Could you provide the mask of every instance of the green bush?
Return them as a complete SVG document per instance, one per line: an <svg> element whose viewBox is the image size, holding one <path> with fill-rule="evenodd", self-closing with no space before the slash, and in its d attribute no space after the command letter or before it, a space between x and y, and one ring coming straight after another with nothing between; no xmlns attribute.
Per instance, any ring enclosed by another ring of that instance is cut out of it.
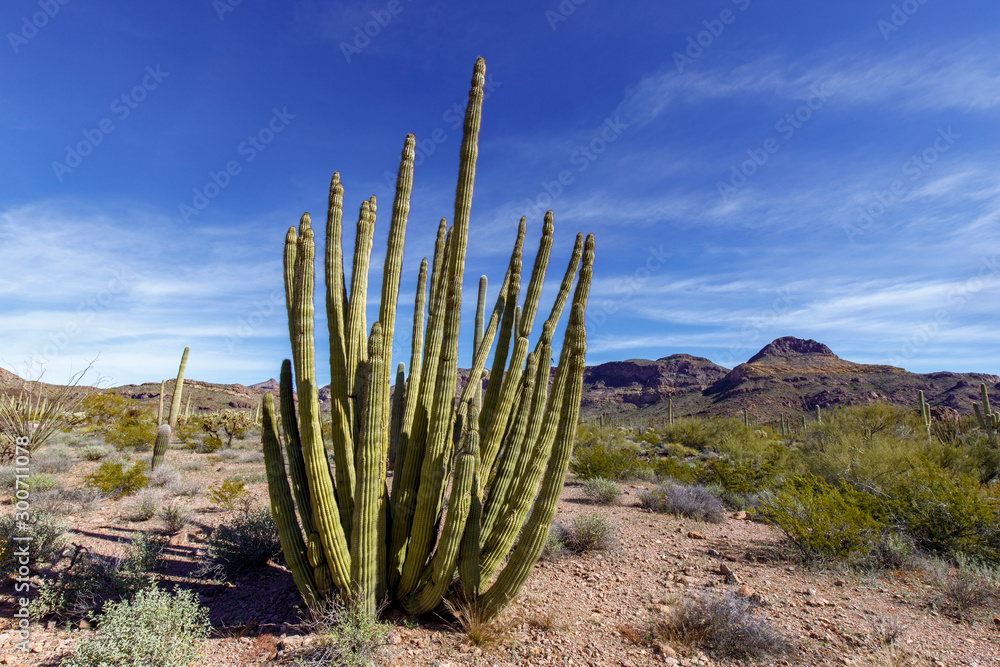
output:
<svg viewBox="0 0 1000 667"><path fill-rule="evenodd" d="M725 519L724 506L718 498L703 486L687 486L668 482L651 490L643 490L639 495L640 504L643 508L656 512L688 517L700 521L719 523Z"/></svg>
<svg viewBox="0 0 1000 667"><path fill-rule="evenodd" d="M913 539L918 549L938 555L947 556L961 553L993 563L1000 563L1000 555L996 549L1000 527L1000 504L997 499L987 495L974 477L960 474L952 474L925 464L898 480L889 492L886 512L890 521L898 526Z"/></svg>
<svg viewBox="0 0 1000 667"><path fill-rule="evenodd" d="M145 462L137 461L128 470L124 470L124 464L120 462L104 461L96 472L85 477L85 485L117 498L135 493L148 484L149 480L145 472Z"/></svg>
<svg viewBox="0 0 1000 667"><path fill-rule="evenodd" d="M100 461L112 453L112 448L106 445L88 445L79 450L81 457L88 461Z"/></svg>
<svg viewBox="0 0 1000 667"><path fill-rule="evenodd" d="M15 574L21 566L19 550L26 546L28 550L27 557L29 567L34 571L38 564L55 562L65 547L65 528L52 513L36 511L28 516L26 521L24 516L17 513L4 514L0 519L0 572L4 575ZM28 541L21 541L14 538L27 536L32 538Z"/></svg>
<svg viewBox="0 0 1000 667"><path fill-rule="evenodd" d="M242 513L230 524L221 524L212 533L201 558L197 572L198 576L226 579L266 565L270 559L280 554L282 550L275 522L269 510L263 508Z"/></svg>
<svg viewBox="0 0 1000 667"><path fill-rule="evenodd" d="M883 527L876 517L877 513L873 497L846 484L834 486L817 477L806 475L792 480L759 508L759 514L781 529L806 560L847 559L868 546L874 536L881 534Z"/></svg>
<svg viewBox="0 0 1000 667"><path fill-rule="evenodd" d="M182 590L174 594L155 588L138 592L133 599L109 604L100 620L100 630L96 635L81 640L74 649L70 667L184 667L198 658L202 641L209 636L210 628L207 610L199 605L195 593L189 590Z"/></svg>
<svg viewBox="0 0 1000 667"><path fill-rule="evenodd" d="M49 473L42 472L34 474L28 477L26 481L29 488L32 492L38 492L52 490L58 485L58 481L56 477Z"/></svg>
<svg viewBox="0 0 1000 667"><path fill-rule="evenodd" d="M210 485L207 492L206 497L214 503L221 506L225 509L231 511L242 505L247 510L247 504L250 500L250 493L245 487L245 482L238 480L228 479L218 484Z"/></svg>
<svg viewBox="0 0 1000 667"><path fill-rule="evenodd" d="M584 495L592 501L599 504L608 505L616 503L623 492L623 487L618 482L599 477L584 480L583 487Z"/></svg>
<svg viewBox="0 0 1000 667"><path fill-rule="evenodd" d="M149 451L155 442L157 431L157 426L150 412L140 418L133 419L129 418L123 419L117 422L104 432L104 436L107 442L120 448L132 448L136 451L141 452Z"/></svg>
<svg viewBox="0 0 1000 667"><path fill-rule="evenodd" d="M624 445L619 445L615 443L595 442L577 445L568 469L582 479L590 479L599 477L614 480L622 480L632 476L645 465L637 452Z"/></svg>
<svg viewBox="0 0 1000 667"><path fill-rule="evenodd" d="M608 550L613 546L615 528L613 523L604 515L597 513L577 515L572 522L572 526L566 537L566 545L572 552L581 553L596 550Z"/></svg>

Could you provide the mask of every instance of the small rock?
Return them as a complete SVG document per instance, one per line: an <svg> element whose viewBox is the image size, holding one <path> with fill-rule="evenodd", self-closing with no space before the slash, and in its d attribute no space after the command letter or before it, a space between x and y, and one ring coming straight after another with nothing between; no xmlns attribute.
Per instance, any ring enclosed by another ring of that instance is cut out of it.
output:
<svg viewBox="0 0 1000 667"><path fill-rule="evenodd" d="M702 534L695 531L687 531L687 537L691 539L697 539L701 540L706 539L706 536Z"/></svg>
<svg viewBox="0 0 1000 667"><path fill-rule="evenodd" d="M747 513L744 511L738 511L733 514L733 519L738 520L746 520L747 518Z"/></svg>
<svg viewBox="0 0 1000 667"><path fill-rule="evenodd" d="M84 630L89 629L91 628L91 624L89 621L85 620L80 620L78 624L79 629Z"/></svg>
<svg viewBox="0 0 1000 667"><path fill-rule="evenodd" d="M716 558L721 557L721 555L717 550L713 549L708 549L706 553L709 557L713 557Z"/></svg>
<svg viewBox="0 0 1000 667"><path fill-rule="evenodd" d="M389 644L394 645L398 645L402 642L402 638L399 632L391 632L388 637Z"/></svg>
<svg viewBox="0 0 1000 667"><path fill-rule="evenodd" d="M719 573L723 575L729 575L734 574L733 570L725 563L720 563L718 570Z"/></svg>
<svg viewBox="0 0 1000 667"><path fill-rule="evenodd" d="M43 644L39 642L32 645L31 644L30 651L33 653L41 653L43 649Z"/></svg>
<svg viewBox="0 0 1000 667"><path fill-rule="evenodd" d="M681 663L674 657L667 657L663 663L669 667L677 667Z"/></svg>
<svg viewBox="0 0 1000 667"><path fill-rule="evenodd" d="M816 597L817 593L816 589L812 588L808 588L806 592L806 595L810 597Z"/></svg>

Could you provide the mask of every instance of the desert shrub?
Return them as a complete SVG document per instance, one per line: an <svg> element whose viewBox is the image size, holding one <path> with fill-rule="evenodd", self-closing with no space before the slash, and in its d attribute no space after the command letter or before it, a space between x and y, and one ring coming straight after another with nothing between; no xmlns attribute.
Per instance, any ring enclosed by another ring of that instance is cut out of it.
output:
<svg viewBox="0 0 1000 667"><path fill-rule="evenodd" d="M598 477L594 478L586 479L583 484L583 492L591 501L599 504L608 505L616 503L623 492L623 486L616 481Z"/></svg>
<svg viewBox="0 0 1000 667"><path fill-rule="evenodd" d="M916 548L913 540L910 536L895 529L883 529L880 535L875 536L867 548L860 549L852 564L862 569L899 569L909 566L912 562L916 554Z"/></svg>
<svg viewBox="0 0 1000 667"><path fill-rule="evenodd" d="M846 559L867 546L874 535L882 533L882 526L876 518L874 498L846 484L834 486L817 477L806 475L794 479L759 508L759 514L781 529L805 560Z"/></svg>
<svg viewBox="0 0 1000 667"><path fill-rule="evenodd" d="M639 495L640 505L644 508L659 513L664 513L687 517L700 521L719 523L723 521L725 517L724 506L718 498L703 486L687 486L668 482L650 490L642 490Z"/></svg>
<svg viewBox="0 0 1000 667"><path fill-rule="evenodd" d="M91 511L102 501L108 497L98 489L86 487L78 487L65 491L63 495L66 501L74 504L84 511Z"/></svg>
<svg viewBox="0 0 1000 667"><path fill-rule="evenodd" d="M136 535L122 557L111 557L93 553L83 547L77 548L68 567L53 578L43 580L38 588L38 596L32 603L32 614L39 618L52 617L67 619L94 618L105 604L130 598L138 592L156 586L152 572L162 560L162 552L165 542L153 538L141 532Z"/></svg>
<svg viewBox="0 0 1000 667"><path fill-rule="evenodd" d="M65 445L51 445L33 456L32 467L33 470L41 473L62 473L72 469L75 463L75 458L71 449Z"/></svg>
<svg viewBox="0 0 1000 667"><path fill-rule="evenodd" d="M249 501L250 497L249 491L245 487L245 482L231 479L227 479L220 483L208 486L207 498L216 504L221 506L225 509L231 511L242 505L244 508Z"/></svg>
<svg viewBox="0 0 1000 667"><path fill-rule="evenodd" d="M164 523L167 530L170 534L176 534L185 526L190 519L191 514L187 508L175 502L171 502L160 509L159 516Z"/></svg>
<svg viewBox="0 0 1000 667"><path fill-rule="evenodd" d="M778 487L783 483L784 479L782 471L777 460L773 458L762 460L747 459L737 460L724 458L707 461L700 473L700 480L704 483L717 483L728 492L746 495Z"/></svg>
<svg viewBox="0 0 1000 667"><path fill-rule="evenodd" d="M960 474L950 474L935 467L924 465L898 480L889 492L887 512L891 521L912 537L918 548L931 553L946 556L960 553L997 563L1000 559L995 547L1000 519L1000 504L983 491L975 478Z"/></svg>
<svg viewBox="0 0 1000 667"><path fill-rule="evenodd" d="M90 393L81 403L81 408L86 414L87 422L96 426L100 429L109 427L121 419L129 417L136 417L142 413L143 407L140 402L112 391Z"/></svg>
<svg viewBox="0 0 1000 667"><path fill-rule="evenodd" d="M53 474L43 472L41 473L33 474L28 477L26 481L29 488L32 492L48 491L54 489L58 484L58 480Z"/></svg>
<svg viewBox="0 0 1000 667"><path fill-rule="evenodd" d="M143 522L152 519L161 509L163 502L163 494L161 490L146 488L139 491L133 499L127 514L129 520Z"/></svg>
<svg viewBox="0 0 1000 667"><path fill-rule="evenodd" d="M87 461L98 461L103 459L109 455L113 451L111 447L106 445L89 445L79 449L80 456Z"/></svg>
<svg viewBox="0 0 1000 667"><path fill-rule="evenodd" d="M296 664L306 667L323 667L329 665L342 665L346 667L368 667L378 664L388 664L387 657L390 633L392 626L379 620L379 613L372 616L365 614L361 609L344 603L338 598L330 598L301 628L315 638L308 645L291 652Z"/></svg>
<svg viewBox="0 0 1000 667"><path fill-rule="evenodd" d="M541 560L551 561L555 560L564 554L567 547L568 535L568 531L566 527L559 523L552 523L540 556Z"/></svg>
<svg viewBox="0 0 1000 667"><path fill-rule="evenodd" d="M269 510L262 508L240 513L231 523L219 525L212 533L203 552L197 572L199 576L226 579L263 566L272 558L281 553L281 546L275 522Z"/></svg>
<svg viewBox="0 0 1000 667"><path fill-rule="evenodd" d="M4 576L16 573L21 566L19 550L27 546L27 558L29 567L35 569L39 563L51 563L57 560L65 546L65 528L52 513L35 511L25 520L24 516L17 513L4 514L0 519L0 571ZM16 539L30 534L31 540L23 541Z"/></svg>
<svg viewBox="0 0 1000 667"><path fill-rule="evenodd" d="M138 461L126 471L122 462L104 461L97 471L85 477L85 486L98 489L105 494L118 498L135 493L148 484L148 478L145 471L145 462Z"/></svg>
<svg viewBox="0 0 1000 667"><path fill-rule="evenodd" d="M977 564L960 555L956 558L956 565L952 567L939 563L933 570L932 582L939 594L939 602L959 616L965 616L971 611L986 604L992 599L1000 596L997 571Z"/></svg>
<svg viewBox="0 0 1000 667"><path fill-rule="evenodd" d="M613 443L595 442L579 445L574 449L573 456L570 462L569 470L582 479L589 479L599 477L614 480L623 480L635 474L644 464L637 452L627 446Z"/></svg>
<svg viewBox="0 0 1000 667"><path fill-rule="evenodd" d="M613 546L615 529L614 525L605 515L598 513L589 513L576 516L572 522L571 527L566 536L566 547L577 554L595 550L608 550Z"/></svg>
<svg viewBox="0 0 1000 667"><path fill-rule="evenodd" d="M108 604L100 620L100 629L97 634L79 641L74 650L68 667L184 667L198 658L202 641L209 636L210 627L207 610L200 606L195 594L188 590L181 590L174 594L155 588L137 592L133 599Z"/></svg>
<svg viewBox="0 0 1000 667"><path fill-rule="evenodd" d="M182 479L176 483L174 483L167 487L169 492L175 495L191 497L201 495L204 490L201 483L197 480L186 480Z"/></svg>
<svg viewBox="0 0 1000 667"><path fill-rule="evenodd" d="M167 464L162 464L149 472L150 485L159 488L164 488L169 489L178 484L181 480L180 472L175 468Z"/></svg>
<svg viewBox="0 0 1000 667"><path fill-rule="evenodd" d="M654 458L649 463L653 480L671 479L678 482L690 484L696 482L702 477L701 468L701 463L697 461L680 462L670 456Z"/></svg>
<svg viewBox="0 0 1000 667"><path fill-rule="evenodd" d="M771 624L755 615L756 606L750 601L730 594L724 597L709 595L682 600L667 617L654 622L651 635L662 641L682 643L712 649L719 656L741 659L758 659L790 652L790 644Z"/></svg>
<svg viewBox="0 0 1000 667"><path fill-rule="evenodd" d="M103 434L107 442L120 448L132 448L136 451L141 452L149 451L155 442L157 431L157 426L153 414L149 413L140 418L119 420Z"/></svg>
<svg viewBox="0 0 1000 667"><path fill-rule="evenodd" d="M660 430L661 438L670 443L676 443L685 447L701 451L715 446L716 442L710 420L691 418L681 418L676 420L674 424L667 425Z"/></svg>

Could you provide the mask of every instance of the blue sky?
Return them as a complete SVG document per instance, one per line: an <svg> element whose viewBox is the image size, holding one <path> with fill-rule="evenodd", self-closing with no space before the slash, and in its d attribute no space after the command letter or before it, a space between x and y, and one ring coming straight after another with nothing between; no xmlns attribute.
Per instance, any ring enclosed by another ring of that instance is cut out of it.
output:
<svg viewBox="0 0 1000 667"><path fill-rule="evenodd" d="M34 359L58 382L96 357L95 372L113 385L170 378L184 346L191 345L188 378L249 384L275 376L289 351L281 281L281 249L285 231L306 210L322 221L330 175L340 170L350 216L369 194L380 200L371 283L379 285L393 179L406 132L414 132L419 144L396 344L399 360L407 360L414 285L420 258L431 253L437 221L451 215L461 131L458 122L476 56L486 58L488 75L465 292L473 295L478 274L489 275L494 299L520 216L528 215L531 255L546 207L555 210L556 240L544 303L550 301L578 230L596 234L598 250L588 322L588 363L693 353L731 368L780 335L817 339L853 362L888 363L919 372L946 370L1000 373L998 335L1000 165L1000 4L987 0L813 3L749 0L680 3L583 0L493 3L399 1L270 3L230 0L151 4L71 0L11 0L2 7L0 126L0 363L15 371ZM466 296L462 356L471 357L473 297ZM346 246L353 248L353 223L345 215ZM371 289L369 324L377 314L377 290Z"/></svg>

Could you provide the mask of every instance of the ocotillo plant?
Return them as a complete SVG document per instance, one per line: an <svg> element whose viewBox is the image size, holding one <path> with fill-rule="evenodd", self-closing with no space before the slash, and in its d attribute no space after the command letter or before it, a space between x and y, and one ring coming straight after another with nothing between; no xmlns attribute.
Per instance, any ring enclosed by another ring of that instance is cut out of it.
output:
<svg viewBox="0 0 1000 667"><path fill-rule="evenodd" d="M365 321L370 253L377 208L375 197L361 203L349 289L346 284L342 247L343 187L336 172L330 187L324 259L330 350L332 439L322 441L314 340L314 234L308 213L286 235L284 270L292 361L285 360L280 375L280 425L273 395L264 396L263 439L271 502L287 563L308 606L315 607L331 596L340 595L369 615L374 615L378 602L389 597L415 615L440 608L446 594L460 595L486 620L508 605L526 581L546 541L568 467L579 414L586 345L584 322L594 259L594 237L580 235L553 306L532 352L529 345L551 249L554 228L552 212L546 214L539 248L524 299L520 300L522 254L527 222L522 218L506 275L474 356L468 382L456 402L462 291L486 66L481 58L475 65L465 120L453 225L439 224L433 262L422 261L415 304L413 345L406 382L397 381L403 404L392 409L389 397L392 345L415 154L415 138L409 134L404 144L389 232L378 321L369 328ZM549 388L553 336L569 298L570 315L555 376ZM492 349L494 360L480 410L475 395ZM395 464L390 493L387 477L390 443L395 443Z"/></svg>

